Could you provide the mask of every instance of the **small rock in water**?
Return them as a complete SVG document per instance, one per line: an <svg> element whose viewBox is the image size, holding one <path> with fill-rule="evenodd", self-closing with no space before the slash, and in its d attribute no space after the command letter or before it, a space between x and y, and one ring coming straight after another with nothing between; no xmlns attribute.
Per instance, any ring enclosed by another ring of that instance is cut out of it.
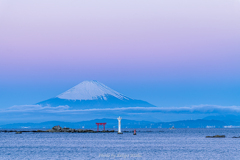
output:
<svg viewBox="0 0 240 160"><path fill-rule="evenodd" d="M22 134L22 132L20 131L18 132L15 133L17 134Z"/></svg>
<svg viewBox="0 0 240 160"><path fill-rule="evenodd" d="M206 138L225 138L225 135L216 135L214 136L206 136Z"/></svg>
<svg viewBox="0 0 240 160"><path fill-rule="evenodd" d="M54 126L52 129L53 131L60 132L62 129L59 125L58 126Z"/></svg>

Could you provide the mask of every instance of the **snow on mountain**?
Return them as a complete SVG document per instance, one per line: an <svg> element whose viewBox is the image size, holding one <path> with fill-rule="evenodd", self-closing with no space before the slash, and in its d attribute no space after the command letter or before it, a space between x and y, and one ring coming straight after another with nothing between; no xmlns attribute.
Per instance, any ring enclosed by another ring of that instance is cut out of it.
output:
<svg viewBox="0 0 240 160"><path fill-rule="evenodd" d="M117 92L108 87L101 83L97 81L83 81L83 82L77 85L63 93L57 96L57 97L61 99L76 100L95 100L100 98L101 99L107 100L107 96L105 95L111 95L119 99L128 99L128 98Z"/></svg>
<svg viewBox="0 0 240 160"><path fill-rule="evenodd" d="M38 103L36 104L43 105L49 105L55 107L60 106L67 105L72 109L82 109L101 108L105 108L138 107L155 107L155 106L145 101L130 98L125 96L97 81L84 81L63 93L53 98Z"/></svg>

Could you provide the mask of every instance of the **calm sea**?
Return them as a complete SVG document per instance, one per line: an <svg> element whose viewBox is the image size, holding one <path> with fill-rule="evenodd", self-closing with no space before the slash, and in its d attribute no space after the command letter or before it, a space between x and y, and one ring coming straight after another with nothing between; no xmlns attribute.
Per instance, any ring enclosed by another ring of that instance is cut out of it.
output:
<svg viewBox="0 0 240 160"><path fill-rule="evenodd" d="M174 130L164 129L137 129L137 135L134 136L133 133L123 133L121 136L116 133L24 133L20 134L10 133L0 133L0 159L79 159L150 159L148 160L157 159L174 159L178 160L187 159L214 159L212 160L223 159L240 160L240 139L234 139L233 136L240 136L240 129L178 129ZM209 138L205 138L205 136L218 135L226 135L226 138L219 138L213 139Z"/></svg>

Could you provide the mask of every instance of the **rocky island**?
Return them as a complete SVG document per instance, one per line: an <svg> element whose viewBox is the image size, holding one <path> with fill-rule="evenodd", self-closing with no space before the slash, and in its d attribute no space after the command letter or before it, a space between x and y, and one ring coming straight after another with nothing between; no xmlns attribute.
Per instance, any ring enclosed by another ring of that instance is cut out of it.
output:
<svg viewBox="0 0 240 160"><path fill-rule="evenodd" d="M77 129L67 128L65 127L63 128L58 125L59 126L55 126L51 129L47 130L37 130L27 131L25 130L21 131L17 130L19 131L15 130L0 130L0 132L7 132L7 133L11 132L15 132L16 134L20 134L24 132L34 132L32 133L38 132L59 133L59 132L74 133L103 133L116 132L113 130L109 130L97 131L85 129L86 130L82 129Z"/></svg>
<svg viewBox="0 0 240 160"><path fill-rule="evenodd" d="M225 138L225 135L216 135L214 136L206 136L206 138Z"/></svg>

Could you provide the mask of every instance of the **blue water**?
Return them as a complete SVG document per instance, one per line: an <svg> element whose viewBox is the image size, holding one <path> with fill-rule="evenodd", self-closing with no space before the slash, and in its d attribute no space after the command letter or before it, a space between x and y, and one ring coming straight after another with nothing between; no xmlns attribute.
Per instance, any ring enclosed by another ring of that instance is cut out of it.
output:
<svg viewBox="0 0 240 160"><path fill-rule="evenodd" d="M240 139L234 139L233 136L240 136L240 129L178 129L174 130L164 129L151 129L152 132L148 132L150 129L137 129L137 135L135 136L131 133L126 133L119 135L116 133L24 133L20 134L10 133L0 133L0 159L150 159L148 160L157 159L174 159L178 160L185 159L223 159L240 160ZM214 139L210 138L205 138L205 136L218 135L226 135L226 138L218 138Z"/></svg>

